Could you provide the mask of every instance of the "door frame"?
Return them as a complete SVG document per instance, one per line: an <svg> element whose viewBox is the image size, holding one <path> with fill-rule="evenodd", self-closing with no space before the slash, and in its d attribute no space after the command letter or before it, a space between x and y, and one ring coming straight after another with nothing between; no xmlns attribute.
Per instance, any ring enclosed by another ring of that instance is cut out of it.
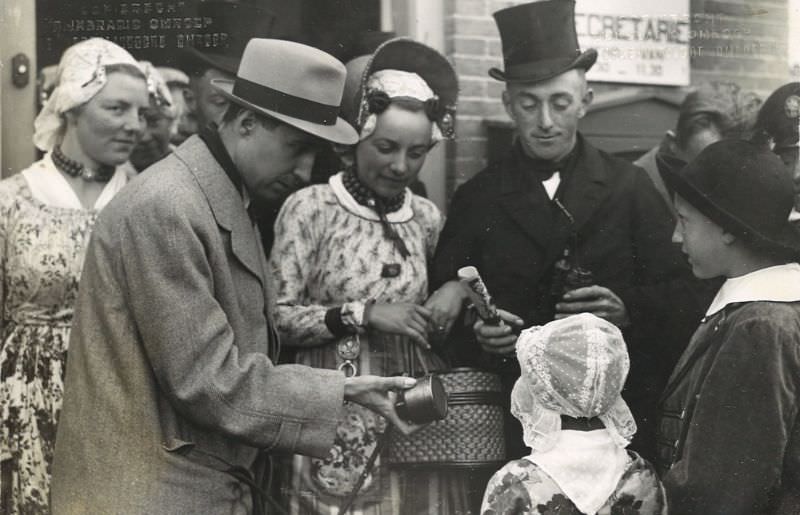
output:
<svg viewBox="0 0 800 515"><path fill-rule="evenodd" d="M36 113L37 72L36 53L36 29L35 0L3 0L0 5L0 177L5 178L26 168L36 160L37 154L32 141L33 131L33 123ZM28 57L29 79L26 86L19 88L12 83L12 57L20 53Z"/></svg>

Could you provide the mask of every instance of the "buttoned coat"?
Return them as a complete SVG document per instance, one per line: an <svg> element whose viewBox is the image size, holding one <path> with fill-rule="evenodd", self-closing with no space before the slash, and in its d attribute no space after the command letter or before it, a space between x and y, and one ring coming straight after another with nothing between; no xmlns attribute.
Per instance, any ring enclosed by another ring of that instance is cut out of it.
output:
<svg viewBox="0 0 800 515"><path fill-rule="evenodd" d="M486 169L456 190L435 255L432 273L432 287L455 278L459 266L476 265L497 305L524 318L525 327L547 323L554 318L554 299L550 292L553 267L571 241L577 242L577 258L581 266L593 272L595 283L610 289L623 300L632 324L624 331L632 363L626 396L629 403L645 405L652 413L633 408L644 437L651 423L649 443L636 449L648 459L654 455L655 416L658 394L714 292L697 291L686 260L671 239L675 222L646 173L628 162L596 149L578 134L576 163L562 184L558 197L573 219L574 224L548 196L542 184L525 178L529 173L516 151ZM499 370L509 392L520 372L513 357L500 361L481 352L470 330L454 332L448 349L454 361ZM519 431L509 443L509 458L519 458L524 452ZM517 421L509 417L507 422L513 426Z"/></svg>
<svg viewBox="0 0 800 515"><path fill-rule="evenodd" d="M733 303L703 321L672 374L662 396L659 429L658 467L665 486L671 513L686 515L709 515L798 514L800 508L800 302L762 302Z"/></svg>
<svg viewBox="0 0 800 515"><path fill-rule="evenodd" d="M99 216L86 256L69 353L64 404L57 437L52 490L52 509L55 514L90 513L248 513L252 509L249 488L223 471L236 468L257 479L259 451L298 453L324 456L332 445L335 428L342 412L343 378L340 372L289 365L273 366L278 342L269 322L265 258L239 192L200 138L192 137L168 157L138 176Z"/></svg>

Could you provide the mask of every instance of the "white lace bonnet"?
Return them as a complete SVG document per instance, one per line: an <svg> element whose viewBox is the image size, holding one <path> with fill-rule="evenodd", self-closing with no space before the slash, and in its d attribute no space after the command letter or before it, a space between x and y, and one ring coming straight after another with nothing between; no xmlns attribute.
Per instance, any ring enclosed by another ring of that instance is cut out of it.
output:
<svg viewBox="0 0 800 515"><path fill-rule="evenodd" d="M110 65L125 64L141 70L147 81L148 92L160 95L164 98L170 98L165 85L159 85L126 50L107 40L100 38L91 38L75 44L68 48L61 57L56 74L56 85L34 122L33 142L42 151L50 151L56 144L64 128L65 121L62 114L87 102L97 94L107 83L106 67Z"/></svg>
<svg viewBox="0 0 800 515"><path fill-rule="evenodd" d="M616 444L625 448L636 431L636 424L630 411L620 394L629 371L629 358L622 334L616 326L592 314L584 313L524 330L517 341L517 355L521 369L521 376L515 384L511 398L511 412L522 423L524 443L535 451L546 451L554 445L561 429L561 415L579 418L597 417L602 421Z"/></svg>

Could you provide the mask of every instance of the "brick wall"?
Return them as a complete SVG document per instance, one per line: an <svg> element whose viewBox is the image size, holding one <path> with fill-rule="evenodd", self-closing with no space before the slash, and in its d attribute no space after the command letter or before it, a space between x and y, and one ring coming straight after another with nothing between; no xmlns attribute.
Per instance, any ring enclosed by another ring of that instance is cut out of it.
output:
<svg viewBox="0 0 800 515"><path fill-rule="evenodd" d="M787 0L729 0L725 1L691 0L691 81L693 86L708 81L735 81L745 89L754 90L764 95L789 80L787 49L787 23L788 13ZM522 3L526 0L444 0L446 53L456 67L461 83L461 91L457 121L457 141L447 148L447 195L486 165L487 134L485 119L505 116L500 99L503 84L489 77L486 73L491 66L502 66L502 51L498 32L491 13L502 8ZM596 91L618 88L620 84L593 84Z"/></svg>

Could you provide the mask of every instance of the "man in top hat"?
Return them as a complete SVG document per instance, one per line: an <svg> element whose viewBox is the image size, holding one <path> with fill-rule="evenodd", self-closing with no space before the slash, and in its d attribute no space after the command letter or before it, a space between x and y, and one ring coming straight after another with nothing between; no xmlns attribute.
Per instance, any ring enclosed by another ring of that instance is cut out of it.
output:
<svg viewBox="0 0 800 515"><path fill-rule="evenodd" d="M404 432L411 428L396 416L390 391L413 386L413 378L346 377L340 372L293 365L274 366L279 344L270 319L270 293L265 274L266 260L247 209L249 200L273 180L313 153L318 139L350 145L358 140L354 129L337 116L345 80L345 67L330 55L307 46L279 40L254 39L248 44L235 80L214 80L213 85L231 104L218 129L192 137L126 188L99 216L87 251L72 334L64 400L54 461L52 495L52 513L263 513L262 483L266 453L279 452L325 456L332 444L344 401L357 402L384 415Z"/></svg>
<svg viewBox="0 0 800 515"><path fill-rule="evenodd" d="M798 155L800 151L800 82L792 82L784 85L775 90L765 101L758 114L756 122L756 129L753 138L754 142L768 148L780 157L792 179L794 187L794 207L790 216L790 221L800 226L800 159Z"/></svg>
<svg viewBox="0 0 800 515"><path fill-rule="evenodd" d="M681 171L668 171L664 178L674 194L679 221L675 234L697 277L725 279L671 376L661 399L657 465L666 489L670 514L700 515L800 514L800 283L800 234L787 219L793 203L791 180L780 159L766 149L745 141L727 140L711 144Z"/></svg>
<svg viewBox="0 0 800 515"><path fill-rule="evenodd" d="M576 129L593 98L584 74L596 62L596 50L579 51L575 30L573 1L551 0L514 6L494 13L502 39L506 70L492 69L489 74L507 85L501 100L516 126L516 141L505 160L492 164L458 189L452 202L432 267L432 285L439 288L430 304L441 329L446 331L461 307L463 294L450 286L460 266L476 265L507 322L502 328L477 324L478 345L470 334L450 333L455 360L493 368L500 373L509 394L520 371L513 352L519 327L541 324L579 312L591 312L623 328L630 346L632 365L625 396L640 425L634 447L647 458L654 456L656 399L678 354L669 347L686 343L701 310L692 300L674 297L691 277L686 262L670 239L673 227L671 216L647 175L641 170L592 146ZM518 421L507 416L507 456L512 460L526 454ZM584 288L570 282L578 268L585 269Z"/></svg>

